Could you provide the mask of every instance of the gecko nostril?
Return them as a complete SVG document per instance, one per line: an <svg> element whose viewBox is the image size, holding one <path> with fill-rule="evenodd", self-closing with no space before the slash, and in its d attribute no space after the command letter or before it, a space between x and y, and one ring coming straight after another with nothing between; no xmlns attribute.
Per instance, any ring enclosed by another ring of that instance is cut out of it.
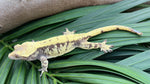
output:
<svg viewBox="0 0 150 84"><path fill-rule="evenodd" d="M11 52L8 56L10 59L12 57L12 53Z"/></svg>
<svg viewBox="0 0 150 84"><path fill-rule="evenodd" d="M13 59L13 57L11 55L7 56L11 59Z"/></svg>

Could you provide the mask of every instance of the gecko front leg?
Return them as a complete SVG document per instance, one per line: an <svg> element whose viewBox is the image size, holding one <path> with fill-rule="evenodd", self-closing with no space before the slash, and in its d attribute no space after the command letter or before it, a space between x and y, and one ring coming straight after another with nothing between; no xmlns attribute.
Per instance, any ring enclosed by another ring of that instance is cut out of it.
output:
<svg viewBox="0 0 150 84"><path fill-rule="evenodd" d="M42 72L41 73L40 78L42 76L43 72L47 72L48 65L48 61L46 56L41 56L40 59L42 68L38 70Z"/></svg>

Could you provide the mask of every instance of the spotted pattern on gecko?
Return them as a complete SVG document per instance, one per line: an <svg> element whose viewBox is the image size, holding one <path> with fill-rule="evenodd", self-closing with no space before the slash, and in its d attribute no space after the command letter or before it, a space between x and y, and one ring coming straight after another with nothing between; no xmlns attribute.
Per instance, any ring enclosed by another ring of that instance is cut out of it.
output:
<svg viewBox="0 0 150 84"><path fill-rule="evenodd" d="M41 77L43 73L43 72L47 72L48 64L48 60L46 59L54 58L60 56L73 50L76 48L89 49L95 49L100 48L101 50L102 51L106 53L112 51L111 47L113 46L111 45L107 45L106 43L107 41L105 40L104 42L100 43L96 43L88 42L88 39L92 37L100 34L106 32L114 30L123 30L128 31L134 33L138 35L142 35L142 33L135 30L131 28L125 26L117 25L111 25L113 26L108 26L96 29L86 33L75 34L74 35L75 31L69 31L66 27L66 32L64 32L64 35L57 36L55 37L49 38L45 40L34 42L35 41L29 42L25 42L20 45L20 44L15 45L14 47L14 51L10 53L8 57L11 59L18 60L25 60L29 61L36 60L40 60L41 62L41 66L42 68L40 69L41 73Z"/></svg>

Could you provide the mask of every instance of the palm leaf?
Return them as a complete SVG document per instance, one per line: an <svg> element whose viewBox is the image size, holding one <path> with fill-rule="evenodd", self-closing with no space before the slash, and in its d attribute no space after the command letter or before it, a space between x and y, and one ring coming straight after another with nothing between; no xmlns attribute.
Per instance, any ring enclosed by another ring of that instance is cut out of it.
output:
<svg viewBox="0 0 150 84"><path fill-rule="evenodd" d="M125 0L118 3L112 5L96 6L80 8L71 10L64 12L51 16L37 20L29 22L5 34L1 35L0 46L0 77L1 79L0 84L22 84L26 83L26 84L30 83L35 84L50 84L48 83L57 84L82 84L87 83L122 84L150 84L149 80L150 76L148 72L149 64L150 64L148 55L149 53L149 46L148 42L150 42L150 20L149 22L150 14L150 10L149 5L144 6L138 5L150 0ZM60 35L64 31L66 27L70 30L76 30L76 33L81 33L90 31L99 27L107 26L109 25L123 25L131 27L143 33L141 37L128 32L122 31L114 31L107 33L102 34L92 38L88 41L93 42L101 42L105 39L108 39L108 44L116 46L113 48L114 52L110 53L104 53L99 51L98 49L94 50L87 50L77 49L60 57L54 59L50 59L49 69L49 73L44 73L40 79L40 72L37 71L40 66L40 62L38 61L31 62L23 61L15 61L11 60L7 57L10 50L13 50L13 45L27 41L35 40L40 40ZM124 12L136 6L142 9L130 12ZM148 46L142 46L146 44ZM146 72L142 70L148 70Z"/></svg>

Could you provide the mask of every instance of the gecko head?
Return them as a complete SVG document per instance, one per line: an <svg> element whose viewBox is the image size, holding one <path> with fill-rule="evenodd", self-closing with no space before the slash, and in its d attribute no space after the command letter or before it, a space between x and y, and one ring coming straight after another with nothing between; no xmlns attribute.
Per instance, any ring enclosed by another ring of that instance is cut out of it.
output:
<svg viewBox="0 0 150 84"><path fill-rule="evenodd" d="M20 60L27 60L28 57L36 51L36 47L35 49L34 45L35 47L34 42L24 42L24 43L20 45L20 44L15 45L14 47L14 51L9 54L8 57L11 59L18 60L22 59Z"/></svg>

